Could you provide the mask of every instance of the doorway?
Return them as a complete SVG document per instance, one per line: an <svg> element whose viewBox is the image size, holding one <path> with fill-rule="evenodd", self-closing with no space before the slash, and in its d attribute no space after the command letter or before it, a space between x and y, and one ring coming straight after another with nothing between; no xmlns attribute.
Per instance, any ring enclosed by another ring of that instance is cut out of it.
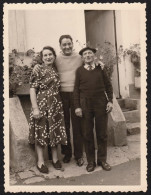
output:
<svg viewBox="0 0 151 195"><path fill-rule="evenodd" d="M86 35L86 41L89 42L92 47L96 47L97 44L101 45L100 46L104 44L105 41L110 42L114 47L116 51L116 48L115 26L114 19L114 11L112 10L86 10L85 13L85 17ZM113 73L112 76L112 80L113 90L116 97L116 98L120 98L119 80L118 77L118 65L117 63L114 67Z"/></svg>

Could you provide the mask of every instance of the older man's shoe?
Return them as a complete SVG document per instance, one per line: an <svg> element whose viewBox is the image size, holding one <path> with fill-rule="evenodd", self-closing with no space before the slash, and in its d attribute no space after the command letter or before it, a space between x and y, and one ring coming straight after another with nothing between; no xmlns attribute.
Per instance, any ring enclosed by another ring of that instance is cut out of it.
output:
<svg viewBox="0 0 151 195"><path fill-rule="evenodd" d="M84 163L84 162L83 158L79 158L78 160L77 158L77 164L80 168Z"/></svg>
<svg viewBox="0 0 151 195"><path fill-rule="evenodd" d="M87 171L90 172L94 171L95 167L96 167L96 163L94 162L89 162L86 168Z"/></svg>
<svg viewBox="0 0 151 195"><path fill-rule="evenodd" d="M98 166L102 166L103 169L107 171L110 171L111 169L111 167L107 162L99 161L97 163Z"/></svg>

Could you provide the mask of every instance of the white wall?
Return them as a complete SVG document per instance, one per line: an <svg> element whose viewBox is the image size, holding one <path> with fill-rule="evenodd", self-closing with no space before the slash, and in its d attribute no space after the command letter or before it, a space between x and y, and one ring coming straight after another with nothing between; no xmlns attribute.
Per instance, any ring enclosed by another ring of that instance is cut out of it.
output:
<svg viewBox="0 0 151 195"><path fill-rule="evenodd" d="M141 14L140 16L140 11L134 10L123 10L121 11L116 11L116 19L117 39L117 45L119 49L120 45L122 45L125 49L131 47L129 46L137 43L138 45L140 42L140 20ZM122 97L129 97L129 84L134 84L134 67L130 60L129 56L128 56L124 59L121 60L123 61L119 64L120 90Z"/></svg>
<svg viewBox="0 0 151 195"><path fill-rule="evenodd" d="M40 51L44 46L49 45L55 48L58 53L60 51L59 42L59 37L63 34L69 34L72 36L74 43L74 48L78 51L82 48L74 41L79 40L83 45L86 41L85 34L85 26L84 11L74 10L40 10L32 11L25 11L26 36L27 44L27 49L35 48L35 51Z"/></svg>
<svg viewBox="0 0 151 195"><path fill-rule="evenodd" d="M59 37L63 34L69 34L72 36L75 50L78 51L82 48L76 41L77 39L82 45L86 42L85 31L85 25L84 10L10 10L9 13L9 50L10 52L14 49L25 52L29 49L34 48L36 52L40 51L44 46L49 45L55 48L58 54L60 50L59 43Z"/></svg>
<svg viewBox="0 0 151 195"><path fill-rule="evenodd" d="M25 26L25 13L24 11L20 11L12 10L10 11L9 12L9 16L8 14L9 18L8 24L9 36L9 49L10 53L13 49L17 49L19 51L25 51L26 49L26 36L25 29L26 31Z"/></svg>

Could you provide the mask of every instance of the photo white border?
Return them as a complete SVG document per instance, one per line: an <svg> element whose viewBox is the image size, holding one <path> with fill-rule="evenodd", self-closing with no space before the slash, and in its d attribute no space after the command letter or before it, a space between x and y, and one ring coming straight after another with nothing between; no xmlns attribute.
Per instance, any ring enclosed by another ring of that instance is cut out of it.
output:
<svg viewBox="0 0 151 195"><path fill-rule="evenodd" d="M147 112L146 103L146 81L147 77L146 68L146 14L145 12L146 4L136 3L104 3L106 4L96 3L91 4L89 3L73 3L75 4L69 3L47 3L45 4L41 3L35 4L37 3L32 3L28 4L24 3L16 3L18 4L12 3L4 3L4 10L3 8L4 14L3 18L4 30L3 38L4 50L3 56L4 58L4 64L3 62L4 70L4 126L4 172L5 178L4 182L5 192L43 192L41 191L50 192L74 192L72 191L81 192L81 191L88 192L99 192L99 191L103 192L107 191L108 192L126 192L131 191L129 192L147 191L147 161L146 157L147 153L146 145L147 141L146 112ZM140 26L141 32L141 76L142 74L141 81L141 184L134 186L115 186L111 185L103 186L105 185L95 186L81 186L83 185L77 186L58 186L53 185L47 186L40 186L42 185L36 186L28 185L24 186L14 185L10 185L9 156L9 97L9 86L8 63L9 65L8 58L8 53L9 55L8 46L8 10L38 10L36 9L44 10L48 10L48 5L50 5L49 10L62 9L70 10L72 9L77 10L79 9L88 10L141 10L141 22Z"/></svg>

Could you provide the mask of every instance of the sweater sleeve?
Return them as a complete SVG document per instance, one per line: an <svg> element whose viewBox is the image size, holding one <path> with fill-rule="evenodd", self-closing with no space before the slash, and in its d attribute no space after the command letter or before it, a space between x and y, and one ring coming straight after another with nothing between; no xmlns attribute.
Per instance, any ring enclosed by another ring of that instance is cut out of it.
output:
<svg viewBox="0 0 151 195"><path fill-rule="evenodd" d="M78 108L82 107L80 105L80 92L79 88L80 84L80 74L79 67L76 72L76 75L74 89L74 105L75 109Z"/></svg>
<svg viewBox="0 0 151 195"><path fill-rule="evenodd" d="M108 99L108 101L112 103L113 101L113 89L110 79L107 74L105 69L102 70L103 72L104 81L105 89Z"/></svg>

